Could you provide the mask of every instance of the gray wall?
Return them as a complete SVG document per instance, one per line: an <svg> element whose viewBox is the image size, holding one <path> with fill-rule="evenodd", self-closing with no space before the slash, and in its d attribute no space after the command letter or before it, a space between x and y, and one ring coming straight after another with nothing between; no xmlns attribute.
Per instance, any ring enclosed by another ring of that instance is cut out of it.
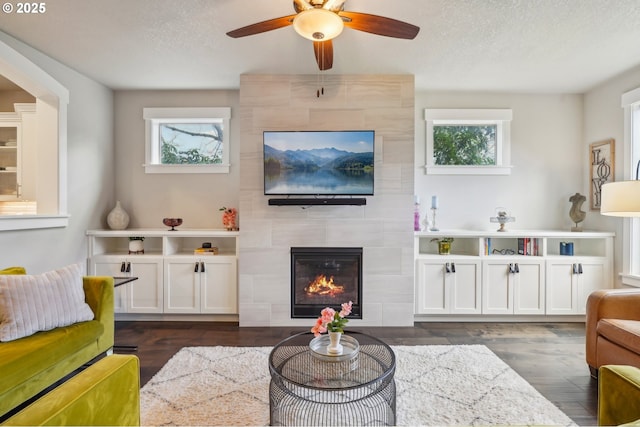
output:
<svg viewBox="0 0 640 427"><path fill-rule="evenodd" d="M179 228L222 228L220 207L238 207L239 157L241 140L240 135L240 116L238 112L238 90L202 90L200 91L115 91L115 141L117 162L116 167L115 186L117 198L130 216L129 228L163 228L162 219L166 217L183 217L183 225ZM145 123L143 119L143 111L144 107L231 107L230 136L230 174L145 174L143 165L145 161ZM106 227L106 210L101 217L103 226Z"/></svg>
<svg viewBox="0 0 640 427"><path fill-rule="evenodd" d="M0 31L0 40L19 52L41 68L69 90L70 100L68 107L68 211L70 215L69 226L64 228L22 231L0 231L0 257L2 266L17 265L25 266L30 273L37 273L86 260L87 251L85 233L87 229L99 227L101 214L113 203L114 183L113 114L113 94L111 90L101 85L5 34Z"/></svg>
<svg viewBox="0 0 640 427"><path fill-rule="evenodd" d="M576 192L587 194L588 188L583 179L588 160L587 150L583 151L582 122L582 95L545 95L498 93L452 92L421 92L416 95L416 160L415 181L416 193L428 204L422 206L423 216L426 212L431 195L439 195L439 206L437 224L440 229L497 230L496 224L490 223L489 218L495 215L495 207L505 207L517 220L507 228L516 229L570 230L572 224L568 214L571 206L568 198ZM425 162L426 127L424 108L511 108L513 113L511 125L511 162L513 167L509 176L425 175L423 166ZM582 225L588 229L593 227L593 215L589 214ZM588 203L582 207L588 210Z"/></svg>

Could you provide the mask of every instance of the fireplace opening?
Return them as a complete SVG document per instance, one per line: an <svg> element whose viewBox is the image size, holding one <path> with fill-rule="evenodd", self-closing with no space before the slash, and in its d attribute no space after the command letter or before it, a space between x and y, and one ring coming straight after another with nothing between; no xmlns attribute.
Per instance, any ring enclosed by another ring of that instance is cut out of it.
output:
<svg viewBox="0 0 640 427"><path fill-rule="evenodd" d="M333 248L293 247L291 251L291 318L314 318L319 316L322 309L328 306L338 310L341 304L349 301L353 302L352 312L350 318L362 319L362 248L331 247Z"/></svg>

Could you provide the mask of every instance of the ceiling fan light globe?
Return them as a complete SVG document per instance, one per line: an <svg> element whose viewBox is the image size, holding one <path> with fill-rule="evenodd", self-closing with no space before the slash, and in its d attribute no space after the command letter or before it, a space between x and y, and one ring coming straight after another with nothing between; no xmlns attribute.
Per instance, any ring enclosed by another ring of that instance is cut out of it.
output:
<svg viewBox="0 0 640 427"><path fill-rule="evenodd" d="M319 8L306 10L297 14L293 21L293 26L296 32L303 37L313 41L328 41L340 35L344 27L344 24L341 17L337 14L328 10Z"/></svg>

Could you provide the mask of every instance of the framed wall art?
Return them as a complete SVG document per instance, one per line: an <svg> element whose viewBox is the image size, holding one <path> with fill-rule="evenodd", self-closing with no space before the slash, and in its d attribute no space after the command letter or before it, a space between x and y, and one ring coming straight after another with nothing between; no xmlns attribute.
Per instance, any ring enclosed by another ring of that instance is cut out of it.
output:
<svg viewBox="0 0 640 427"><path fill-rule="evenodd" d="M614 181L615 147L615 139L609 139L607 140L593 143L589 145L590 168L590 196L591 210L600 210L601 202L601 187L606 183Z"/></svg>

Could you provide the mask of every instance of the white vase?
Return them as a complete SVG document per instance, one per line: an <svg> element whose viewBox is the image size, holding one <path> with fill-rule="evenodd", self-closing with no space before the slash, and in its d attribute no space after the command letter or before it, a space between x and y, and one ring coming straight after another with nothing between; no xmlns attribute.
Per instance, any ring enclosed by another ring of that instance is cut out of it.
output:
<svg viewBox="0 0 640 427"><path fill-rule="evenodd" d="M330 343L327 348L327 353L334 355L340 355L343 351L343 347L340 343L340 341L342 334L341 332L329 332Z"/></svg>
<svg viewBox="0 0 640 427"><path fill-rule="evenodd" d="M121 206L120 201L116 201L116 205L113 209L107 216L107 222L110 228L116 230L122 230L126 229L129 223L129 216L125 210Z"/></svg>

